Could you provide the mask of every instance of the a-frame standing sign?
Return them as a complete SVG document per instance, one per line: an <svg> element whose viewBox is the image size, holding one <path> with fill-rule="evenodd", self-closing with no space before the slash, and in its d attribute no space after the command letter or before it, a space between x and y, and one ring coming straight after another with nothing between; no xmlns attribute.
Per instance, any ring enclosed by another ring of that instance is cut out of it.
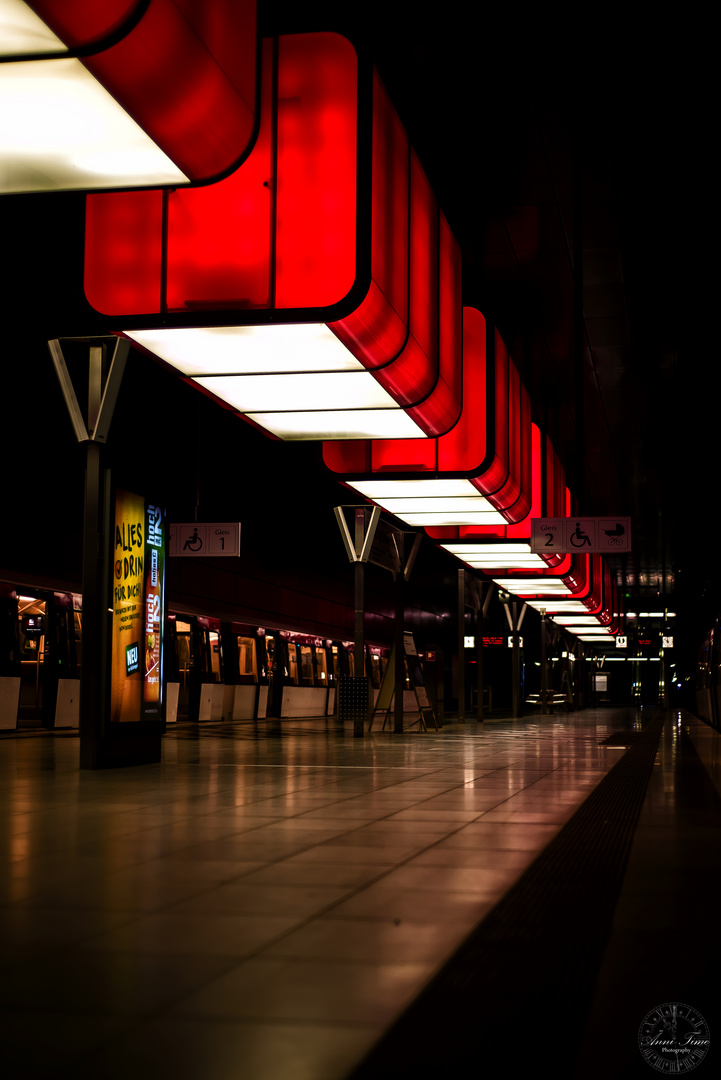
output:
<svg viewBox="0 0 721 1080"><path fill-rule="evenodd" d="M412 632L404 632L404 652L409 680L415 695L419 715L419 719L409 726L412 727L418 724L421 730L428 730L427 720L432 722L435 729L439 730L435 714L427 693L422 662L416 650ZM381 683L380 691L373 710L369 731L371 730L377 713L384 712L383 731L389 718L395 690L395 643Z"/></svg>

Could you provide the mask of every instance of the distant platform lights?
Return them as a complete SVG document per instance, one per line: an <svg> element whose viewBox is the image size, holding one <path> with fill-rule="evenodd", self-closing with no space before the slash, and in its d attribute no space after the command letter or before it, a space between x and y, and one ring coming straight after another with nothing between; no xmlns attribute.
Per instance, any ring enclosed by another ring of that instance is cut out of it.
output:
<svg viewBox="0 0 721 1080"><path fill-rule="evenodd" d="M421 442L404 439L323 443L324 464L345 484L410 525L434 529L489 526L501 531L508 523L524 519L530 509L532 494L532 430L529 398L498 332L473 308L463 308L463 409L457 422L446 434Z"/></svg>
<svg viewBox="0 0 721 1080"><path fill-rule="evenodd" d="M377 74L346 39L331 33L282 36L262 44L260 128L253 150L235 174L202 189L90 195L86 204L85 291L91 304L132 341L272 435L282 439L428 438L449 431L462 410L461 254Z"/></svg>
<svg viewBox="0 0 721 1080"><path fill-rule="evenodd" d="M0 0L0 193L84 190L197 183L222 175L239 163L252 141L256 124L257 39L256 0L213 0L212 6L173 0Z"/></svg>
<svg viewBox="0 0 721 1080"><path fill-rule="evenodd" d="M553 594L547 594L542 597L526 598L529 605L537 609L543 609L550 618L565 630L585 641L609 641L621 630L623 622L618 588L603 557L599 555L575 557L576 571L585 569L585 573L576 574L577 585L573 599L558 600Z"/></svg>

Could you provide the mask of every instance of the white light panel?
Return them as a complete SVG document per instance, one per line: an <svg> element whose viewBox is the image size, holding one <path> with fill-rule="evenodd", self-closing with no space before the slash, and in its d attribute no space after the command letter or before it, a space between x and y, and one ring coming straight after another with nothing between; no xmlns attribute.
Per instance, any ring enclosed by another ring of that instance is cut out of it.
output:
<svg viewBox="0 0 721 1080"><path fill-rule="evenodd" d="M176 368L186 376L221 374L268 374L272 373L365 371L363 366L328 328L325 324L280 324L269 326L237 326L126 331L126 336Z"/></svg>
<svg viewBox="0 0 721 1080"><path fill-rule="evenodd" d="M50 29L37 14L33 11L21 0L0 0L0 56L15 56L34 53L67 52L67 47Z"/></svg>
<svg viewBox="0 0 721 1080"><path fill-rule="evenodd" d="M331 440L393 438L421 438L426 436L402 409L357 409L353 410L330 410L319 412L245 413L250 419L279 438L286 440L311 440L326 439Z"/></svg>
<svg viewBox="0 0 721 1080"><path fill-rule="evenodd" d="M395 481L376 479L349 482L349 486L395 515L408 524L420 527L424 526L505 525L507 521L474 486L468 479L427 479Z"/></svg>
<svg viewBox="0 0 721 1080"><path fill-rule="evenodd" d="M580 613L575 615L552 615L553 621L562 626L569 626L573 625L578 626L586 625L589 626L598 626L598 618L592 614L584 615Z"/></svg>
<svg viewBox="0 0 721 1080"><path fill-rule="evenodd" d="M366 497L378 502L385 498L421 498L451 496L473 496L478 498L489 511L493 509L490 503L483 497L468 479L452 479L385 480L379 479L349 481L350 486Z"/></svg>
<svg viewBox="0 0 721 1080"><path fill-rule="evenodd" d="M408 438L426 438L425 433L324 324L275 324L271 326L187 328L124 331L127 337L162 359L273 434L285 440Z"/></svg>
<svg viewBox="0 0 721 1080"><path fill-rule="evenodd" d="M410 509L396 510L392 512L407 523L412 525L440 527L446 525L451 526L476 525L480 526L505 525L505 519L496 511L475 511L467 510L456 512L449 510L435 513L429 512L416 512Z"/></svg>
<svg viewBox="0 0 721 1080"><path fill-rule="evenodd" d="M322 372L262 375L234 375L200 376L194 380L242 413L319 411L326 410L398 409L397 403L368 371L353 372Z"/></svg>
<svg viewBox="0 0 721 1080"><path fill-rule="evenodd" d="M494 578L495 583L502 589L513 594L520 594L529 593L538 595L545 594L556 596L571 596L570 590L560 579L556 580L545 578Z"/></svg>
<svg viewBox="0 0 721 1080"><path fill-rule="evenodd" d="M163 185L187 183L188 179L96 80L77 59L64 57L37 61L0 63L0 193L110 188L122 185Z"/></svg>
<svg viewBox="0 0 721 1080"><path fill-rule="evenodd" d="M489 542L487 543L468 544L454 543L441 545L442 548L449 551L468 565L474 568L489 570L497 570L501 568L534 570L546 568L547 564L541 557L530 550L530 544L519 542L500 543Z"/></svg>

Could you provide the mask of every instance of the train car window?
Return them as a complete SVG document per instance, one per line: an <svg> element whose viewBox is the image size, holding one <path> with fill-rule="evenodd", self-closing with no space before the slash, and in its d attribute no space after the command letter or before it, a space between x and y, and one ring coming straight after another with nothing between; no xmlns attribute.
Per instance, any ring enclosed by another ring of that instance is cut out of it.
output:
<svg viewBox="0 0 721 1080"><path fill-rule="evenodd" d="M372 653L370 657L371 667L371 678L373 689L379 689L381 681L381 672L380 657Z"/></svg>
<svg viewBox="0 0 721 1080"><path fill-rule="evenodd" d="M352 678L355 674L355 657L353 652L349 652L348 655L349 673Z"/></svg>
<svg viewBox="0 0 721 1080"><path fill-rule="evenodd" d="M210 661L210 666L213 682L222 682L221 669L221 660L220 637L219 633L215 631L209 631Z"/></svg>
<svg viewBox="0 0 721 1080"><path fill-rule="evenodd" d="M334 677L337 680L342 673L340 665L340 655L338 646L334 645L332 647L332 660Z"/></svg>
<svg viewBox="0 0 721 1080"><path fill-rule="evenodd" d="M293 685L298 685L299 681L297 651L297 646L293 643L288 643L288 654L289 670L288 674L289 680Z"/></svg>
<svg viewBox="0 0 721 1080"><path fill-rule="evenodd" d="M325 648L319 647L315 649L316 659L316 666L318 681L321 686L326 686L328 682L327 657Z"/></svg>

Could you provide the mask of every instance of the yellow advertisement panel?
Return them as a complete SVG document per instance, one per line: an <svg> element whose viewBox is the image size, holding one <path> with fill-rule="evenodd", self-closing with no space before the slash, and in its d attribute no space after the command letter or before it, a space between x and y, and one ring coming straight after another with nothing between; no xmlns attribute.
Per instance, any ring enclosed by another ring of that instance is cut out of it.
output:
<svg viewBox="0 0 721 1080"><path fill-rule="evenodd" d="M144 609L145 503L142 497L119 489L116 494L113 553L112 638L112 659L110 721L123 722L140 720L143 679L144 631Z"/></svg>

